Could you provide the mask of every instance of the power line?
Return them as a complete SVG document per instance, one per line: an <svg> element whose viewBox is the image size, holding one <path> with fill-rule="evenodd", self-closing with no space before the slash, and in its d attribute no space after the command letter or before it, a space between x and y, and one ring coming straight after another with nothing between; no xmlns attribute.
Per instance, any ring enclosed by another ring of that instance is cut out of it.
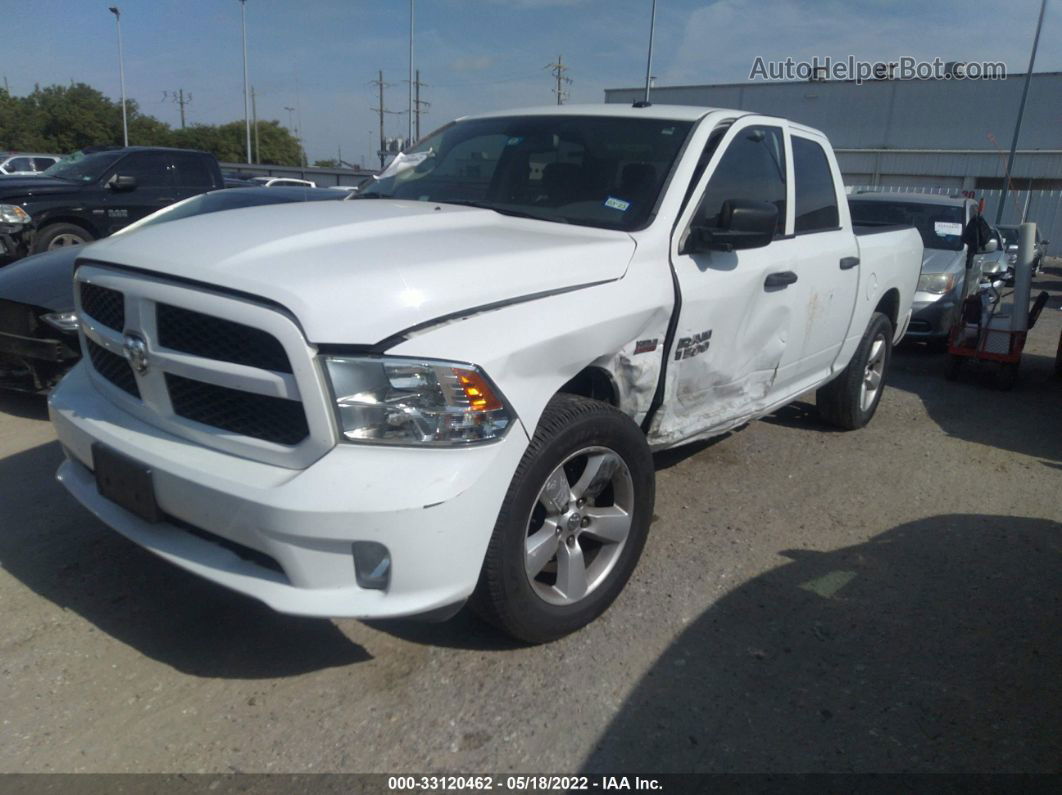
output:
<svg viewBox="0 0 1062 795"><path fill-rule="evenodd" d="M572 85L572 80L563 74L569 70L567 66L563 65L562 56L558 56L557 61L548 65L544 68L551 70L556 82L556 86L553 90L556 96L558 105L563 104L565 99L570 96L570 91L566 87Z"/></svg>

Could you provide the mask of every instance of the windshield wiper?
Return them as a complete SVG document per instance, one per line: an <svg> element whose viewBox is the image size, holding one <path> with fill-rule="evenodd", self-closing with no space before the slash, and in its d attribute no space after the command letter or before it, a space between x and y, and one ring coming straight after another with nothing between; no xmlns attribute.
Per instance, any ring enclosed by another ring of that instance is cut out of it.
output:
<svg viewBox="0 0 1062 795"><path fill-rule="evenodd" d="M500 207L483 202L472 200L442 200L434 203L450 204L481 209L491 210L500 214L512 217L527 218L537 220L550 221L567 224L570 222L562 216L549 216L516 209L506 208Z"/></svg>

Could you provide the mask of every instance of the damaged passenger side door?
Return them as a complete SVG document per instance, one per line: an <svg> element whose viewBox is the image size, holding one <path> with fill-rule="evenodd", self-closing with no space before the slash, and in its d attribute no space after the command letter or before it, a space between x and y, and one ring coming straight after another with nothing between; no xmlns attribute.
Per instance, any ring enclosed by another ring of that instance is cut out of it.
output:
<svg viewBox="0 0 1062 795"><path fill-rule="evenodd" d="M793 192L787 131L781 119L747 116L737 120L723 136L678 223L672 243L672 263L682 298L672 346L666 353L665 399L651 429L654 444L667 444L727 429L758 413L798 378L801 353L797 312L799 285L793 236Z"/></svg>

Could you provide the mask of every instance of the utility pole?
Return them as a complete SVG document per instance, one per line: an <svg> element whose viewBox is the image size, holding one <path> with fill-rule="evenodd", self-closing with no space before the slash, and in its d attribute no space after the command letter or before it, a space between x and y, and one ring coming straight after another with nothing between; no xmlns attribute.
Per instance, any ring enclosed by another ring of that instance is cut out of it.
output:
<svg viewBox="0 0 1062 795"><path fill-rule="evenodd" d="M252 84L251 89L252 120L254 131L254 153L255 151L254 161L256 164L260 162L260 153L259 130L257 119L256 106L256 96L254 87ZM183 106L182 109L182 129L184 125L183 122Z"/></svg>
<svg viewBox="0 0 1062 795"><path fill-rule="evenodd" d="M378 153L380 161L380 168L384 169L387 152L385 138L384 118L387 113L397 114L397 111L389 111L385 109L384 98L384 89L392 85L384 82L383 77L382 70L378 70L378 79L369 83L378 87L378 107L371 107L370 109L378 113L379 119L379 146Z"/></svg>
<svg viewBox="0 0 1062 795"><path fill-rule="evenodd" d="M420 124L421 118L421 114L428 111L422 110L422 106L425 108L430 107L431 103L420 99L420 87L429 87L420 81L419 72L418 68L415 73L414 89L415 89L414 109L415 125L415 135L413 142L419 141L421 136L421 128Z"/></svg>
<svg viewBox="0 0 1062 795"><path fill-rule="evenodd" d="M558 56L557 61L546 66L547 69L551 69L556 81L556 86L553 90L557 98L557 105L561 105L568 96L569 92L564 87L571 84L572 80L563 74L568 70L568 67L563 65L562 56Z"/></svg>
<svg viewBox="0 0 1062 795"><path fill-rule="evenodd" d="M185 112L185 105L192 103L192 95L190 92L186 100L182 89L179 89L178 92L163 92L163 102L170 98L174 103L179 105L181 130L185 129L186 125Z"/></svg>
<svg viewBox="0 0 1062 795"><path fill-rule="evenodd" d="M1007 163L1003 187L996 215L996 224L1001 224L1015 156L1020 133L1029 86L1032 75L1045 11L1046 5L1046 0L1042 0L1027 72L1025 78L1011 146Z"/></svg>

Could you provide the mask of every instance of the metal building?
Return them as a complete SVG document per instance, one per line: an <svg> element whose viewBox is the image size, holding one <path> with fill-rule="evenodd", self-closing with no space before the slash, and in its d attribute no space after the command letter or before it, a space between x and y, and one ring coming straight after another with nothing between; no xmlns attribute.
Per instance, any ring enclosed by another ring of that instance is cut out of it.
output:
<svg viewBox="0 0 1062 795"><path fill-rule="evenodd" d="M1002 80L945 79L927 80L873 80L859 84L852 81L771 82L655 87L650 95L653 103L735 108L786 117L824 131L834 145L847 184L881 186L916 184L961 190L1001 188L1025 74L1013 74ZM1062 189L1062 72L1033 73L1012 176L1012 189ZM605 102L629 103L643 98L644 88L606 89Z"/></svg>

